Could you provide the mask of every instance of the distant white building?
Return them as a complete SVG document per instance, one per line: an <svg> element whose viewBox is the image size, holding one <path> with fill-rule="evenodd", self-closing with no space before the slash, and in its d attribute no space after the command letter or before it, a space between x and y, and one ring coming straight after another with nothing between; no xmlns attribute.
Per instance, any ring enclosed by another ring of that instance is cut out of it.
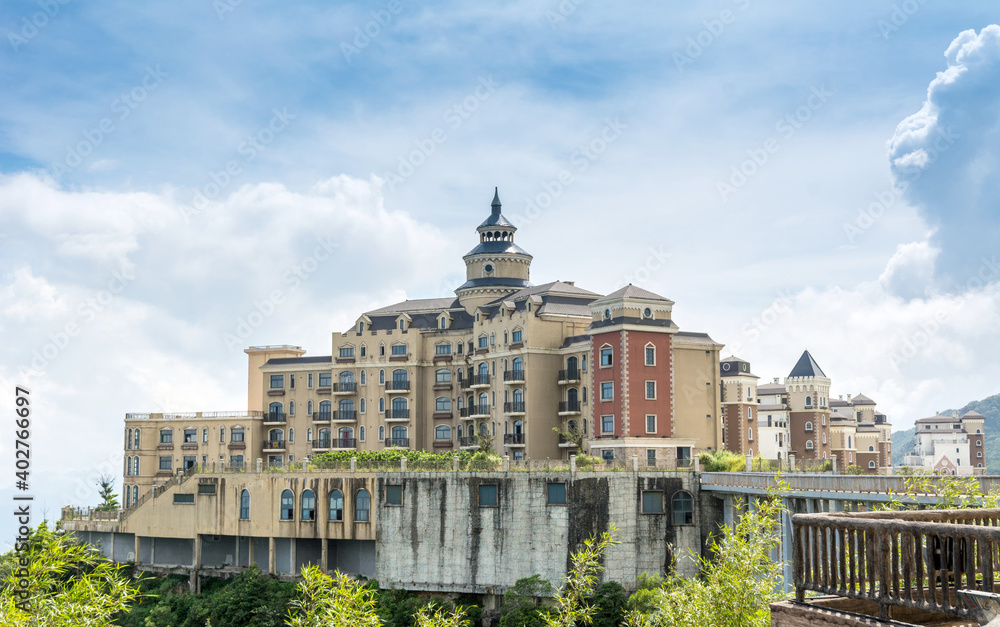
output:
<svg viewBox="0 0 1000 627"><path fill-rule="evenodd" d="M759 439L758 445L759 455L765 459L786 460L788 456L790 435L789 430L789 418L790 408L787 402L787 394L786 389L776 377L772 384L758 385L757 390L758 401L757 416Z"/></svg>
<svg viewBox="0 0 1000 627"><path fill-rule="evenodd" d="M985 470L985 449L984 416L971 410L961 417L938 415L917 420L914 447L912 452L904 455L903 465L907 467L946 472L955 475L983 474Z"/></svg>

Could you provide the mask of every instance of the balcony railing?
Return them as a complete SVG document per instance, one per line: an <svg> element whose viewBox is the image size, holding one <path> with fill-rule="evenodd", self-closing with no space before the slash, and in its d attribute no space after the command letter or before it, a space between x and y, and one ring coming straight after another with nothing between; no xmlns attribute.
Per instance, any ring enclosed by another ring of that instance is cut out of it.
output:
<svg viewBox="0 0 1000 627"><path fill-rule="evenodd" d="M408 420L410 417L410 409L388 409L384 412L386 420Z"/></svg>
<svg viewBox="0 0 1000 627"><path fill-rule="evenodd" d="M568 438L563 434L559 434L558 439L558 446L566 448L575 448L579 445L575 441Z"/></svg>
<svg viewBox="0 0 1000 627"><path fill-rule="evenodd" d="M524 369L517 369L515 370L509 370L504 372L504 381L509 383L525 382Z"/></svg>
<svg viewBox="0 0 1000 627"><path fill-rule="evenodd" d="M285 446L284 440L269 440L264 442L263 448L267 450L284 450Z"/></svg>
<svg viewBox="0 0 1000 627"><path fill-rule="evenodd" d="M972 615L958 598L957 591L964 589L993 592L1000 565L1000 527L1000 509L938 510L850 513L802 514L793 515L793 567L797 601L804 602L806 590L877 603L881 619L889 618L892 605L968 618Z"/></svg>
<svg viewBox="0 0 1000 627"><path fill-rule="evenodd" d="M332 412L332 421L357 421L357 410L338 410Z"/></svg>
<svg viewBox="0 0 1000 627"><path fill-rule="evenodd" d="M580 375L581 371L578 369L567 369L558 371L558 384L564 384L578 382L580 379Z"/></svg>
<svg viewBox="0 0 1000 627"><path fill-rule="evenodd" d="M330 441L330 447L336 449L351 449L356 448L357 440L356 438L337 438Z"/></svg>
<svg viewBox="0 0 1000 627"><path fill-rule="evenodd" d="M408 448L410 444L410 438L386 438L384 441L385 448L394 447Z"/></svg>
<svg viewBox="0 0 1000 627"><path fill-rule="evenodd" d="M512 414L525 413L525 404L522 400L522 402L504 402L504 414Z"/></svg>
<svg viewBox="0 0 1000 627"><path fill-rule="evenodd" d="M464 436L458 439L460 448L467 448L477 446L479 441L477 436Z"/></svg>
<svg viewBox="0 0 1000 627"><path fill-rule="evenodd" d="M323 439L314 439L312 443L313 449L327 449L331 448L331 441L328 437Z"/></svg>
<svg viewBox="0 0 1000 627"><path fill-rule="evenodd" d="M513 434L504 434L504 445L523 445L525 442L525 433L515 433Z"/></svg>
<svg viewBox="0 0 1000 627"><path fill-rule="evenodd" d="M335 393L346 394L355 393L357 388L357 383L353 382L338 382L333 385L333 392Z"/></svg>
<svg viewBox="0 0 1000 627"><path fill-rule="evenodd" d="M490 374L477 374L470 377L470 387L474 388L479 387L490 386Z"/></svg>
<svg viewBox="0 0 1000 627"><path fill-rule="evenodd" d="M469 417L472 418L472 417L487 416L489 415L489 404L479 404L477 405L473 405L469 407Z"/></svg>
<svg viewBox="0 0 1000 627"><path fill-rule="evenodd" d="M459 387L462 389L467 389L471 387L471 380L468 378L459 377L458 380Z"/></svg>
<svg viewBox="0 0 1000 627"><path fill-rule="evenodd" d="M273 423L284 423L286 420L286 414L281 412L270 412L264 415L263 422L264 424Z"/></svg>
<svg viewBox="0 0 1000 627"><path fill-rule="evenodd" d="M385 388L388 391L409 391L410 387L410 382L407 380L389 380L391 381L386 381Z"/></svg>
<svg viewBox="0 0 1000 627"><path fill-rule="evenodd" d="M558 404L558 411L560 414L579 413L581 412L580 403L579 401L563 401Z"/></svg>
<svg viewBox="0 0 1000 627"><path fill-rule="evenodd" d="M332 412L314 412L312 415L313 422L329 422L332 417Z"/></svg>

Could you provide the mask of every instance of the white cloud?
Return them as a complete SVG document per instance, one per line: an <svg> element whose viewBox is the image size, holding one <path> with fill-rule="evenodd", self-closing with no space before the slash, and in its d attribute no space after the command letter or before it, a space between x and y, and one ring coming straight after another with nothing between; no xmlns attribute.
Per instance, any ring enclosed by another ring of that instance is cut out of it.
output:
<svg viewBox="0 0 1000 627"><path fill-rule="evenodd" d="M916 298L924 296L927 291L933 277L934 261L939 251L931 247L928 242L913 242L906 244L900 244L895 252L888 262L884 272L880 275L879 280L886 292L904 298Z"/></svg>

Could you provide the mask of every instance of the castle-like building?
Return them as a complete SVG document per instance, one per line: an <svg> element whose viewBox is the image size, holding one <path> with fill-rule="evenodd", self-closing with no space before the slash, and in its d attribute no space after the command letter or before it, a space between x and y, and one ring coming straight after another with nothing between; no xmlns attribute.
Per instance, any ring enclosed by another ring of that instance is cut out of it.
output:
<svg viewBox="0 0 1000 627"><path fill-rule="evenodd" d="M722 383L722 404L725 421L725 447L729 450L770 460L788 460L790 456L801 461L835 460L839 472L854 465L869 474L888 474L892 467L891 425L883 413L876 411L876 403L864 395L830 398L831 381L808 351L804 351L784 381L774 378L772 383L758 385L758 377L751 372L749 363L734 356L720 360Z"/></svg>
<svg viewBox="0 0 1000 627"><path fill-rule="evenodd" d="M981 474L985 472L985 417L976 411L970 411L960 416L940 415L919 419L915 423L914 446L912 451L904 455L903 465L910 468L961 475Z"/></svg>
<svg viewBox="0 0 1000 627"><path fill-rule="evenodd" d="M326 451L399 448L441 452L487 447L513 460L566 458L581 451L619 462L639 457L645 467L685 467L698 452L723 447L721 345L705 333L681 330L673 320L673 301L630 284L604 297L563 280L533 286L529 279L532 256L515 243L516 227L505 218L496 192L487 218L476 228L478 242L464 257L467 280L449 297L404 301L361 314L348 331L332 333L331 356L309 356L299 347L287 345L248 348L248 409L230 412L126 414L124 505L135 503L155 485L192 466L289 466Z"/></svg>

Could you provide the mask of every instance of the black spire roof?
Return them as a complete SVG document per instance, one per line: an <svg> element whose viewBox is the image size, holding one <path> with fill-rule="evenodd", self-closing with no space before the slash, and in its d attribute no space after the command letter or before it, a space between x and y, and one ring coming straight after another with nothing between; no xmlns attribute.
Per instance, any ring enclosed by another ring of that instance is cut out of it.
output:
<svg viewBox="0 0 1000 627"><path fill-rule="evenodd" d="M804 352L788 376L791 377L827 377L807 349Z"/></svg>
<svg viewBox="0 0 1000 627"><path fill-rule="evenodd" d="M495 195L491 205L491 214L483 223L479 225L478 229L483 229L489 227L506 227L512 231L516 231L516 227L511 223L502 215L501 210L502 205L498 193L498 186L495 190Z"/></svg>

